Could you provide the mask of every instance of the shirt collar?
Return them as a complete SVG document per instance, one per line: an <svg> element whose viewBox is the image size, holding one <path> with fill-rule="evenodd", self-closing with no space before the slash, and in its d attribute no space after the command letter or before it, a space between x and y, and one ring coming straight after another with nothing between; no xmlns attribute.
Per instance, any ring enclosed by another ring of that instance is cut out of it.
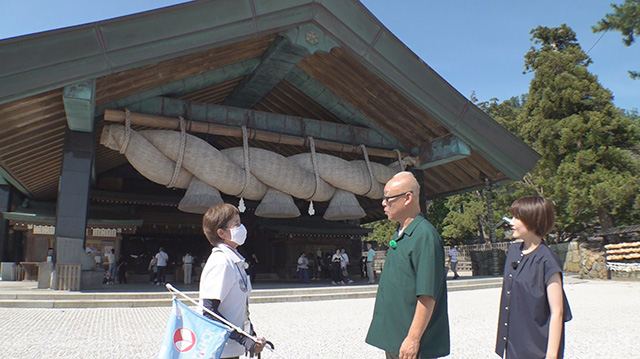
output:
<svg viewBox="0 0 640 359"><path fill-rule="evenodd" d="M402 238L405 234L410 236L421 221L425 219L423 214L419 213L409 224L404 230L398 237L398 239Z"/></svg>
<svg viewBox="0 0 640 359"><path fill-rule="evenodd" d="M228 245L223 243L219 243L216 247L220 249L235 263L244 262L245 258L235 250Z"/></svg>

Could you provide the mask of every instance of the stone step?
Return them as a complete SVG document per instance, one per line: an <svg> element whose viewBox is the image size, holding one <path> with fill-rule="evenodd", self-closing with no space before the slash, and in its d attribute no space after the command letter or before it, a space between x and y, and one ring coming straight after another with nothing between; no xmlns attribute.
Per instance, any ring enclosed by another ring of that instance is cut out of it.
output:
<svg viewBox="0 0 640 359"><path fill-rule="evenodd" d="M256 279L259 281L276 281L280 279L278 275L275 273L257 273L256 275Z"/></svg>
<svg viewBox="0 0 640 359"><path fill-rule="evenodd" d="M104 292L96 293L68 292L44 290L36 292L22 292L4 293L0 292L0 307L13 308L86 308L109 307L151 307L170 306L172 295L167 291L141 292ZM298 287L290 288L256 289L252 292L251 303L270 303L329 300L361 298L372 298L376 296L378 285L340 285L338 286L326 286L303 288ZM447 281L448 291L469 290L500 287L502 283L502 277L488 277ZM198 291L186 291L182 292L197 301ZM178 298L188 304L188 300L178 297Z"/></svg>
<svg viewBox="0 0 640 359"><path fill-rule="evenodd" d="M148 299L161 299L170 294L166 291L152 292L147 293L143 292L100 293L84 293L62 292L55 292L51 291L46 293L46 295L35 293L0 293L0 300L48 300L52 301L63 300L81 300L90 301L113 300L130 301ZM190 296L198 296L198 292L183 292Z"/></svg>

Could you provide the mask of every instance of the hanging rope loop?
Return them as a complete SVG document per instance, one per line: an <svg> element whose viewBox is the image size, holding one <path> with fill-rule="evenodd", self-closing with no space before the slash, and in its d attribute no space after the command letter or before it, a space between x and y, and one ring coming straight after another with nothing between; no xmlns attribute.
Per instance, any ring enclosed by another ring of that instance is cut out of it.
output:
<svg viewBox="0 0 640 359"><path fill-rule="evenodd" d="M402 162L401 152L397 149L392 150L397 153L398 163L401 169L401 171L405 171L405 165L403 161Z"/></svg>
<svg viewBox="0 0 640 359"><path fill-rule="evenodd" d="M131 112L127 107L125 110L125 138L122 146L119 152L121 154L125 154L127 148L130 140L131 132Z"/></svg>
<svg viewBox="0 0 640 359"><path fill-rule="evenodd" d="M167 185L168 188L173 188L178 178L182 165L184 159L186 144L186 127L184 118L181 116L179 117L180 131L180 140L179 151L177 160L172 177L170 181Z"/></svg>
<svg viewBox="0 0 640 359"><path fill-rule="evenodd" d="M310 149L311 151L311 158L314 174L315 183L314 190L313 194L307 200L311 200L316 194L318 190L320 179L318 168L318 164L314 141L313 137L308 137Z"/></svg>
<svg viewBox="0 0 640 359"><path fill-rule="evenodd" d="M314 174L315 183L314 190L313 194L309 197L310 203L308 211L309 215L315 215L315 210L313 206L313 202L312 199L316 194L318 190L319 184L319 179L320 181L319 175L317 157L315 147L315 143L313 137L308 137L311 153L311 157Z"/></svg>
<svg viewBox="0 0 640 359"><path fill-rule="evenodd" d="M240 197L238 208L243 214L246 209L243 198L246 191L248 187L250 180L250 161L249 156L248 133L246 125L241 127L242 132L243 142L243 153L245 174L245 178L243 188L241 192L236 196Z"/></svg>
<svg viewBox="0 0 640 359"><path fill-rule="evenodd" d="M360 146L362 150L366 165L368 171L370 176L370 187L365 196L367 196L370 194L374 187L373 185L375 180L374 176L372 172L371 164L369 159L367 150L365 145L363 144L362 144L358 146Z"/></svg>

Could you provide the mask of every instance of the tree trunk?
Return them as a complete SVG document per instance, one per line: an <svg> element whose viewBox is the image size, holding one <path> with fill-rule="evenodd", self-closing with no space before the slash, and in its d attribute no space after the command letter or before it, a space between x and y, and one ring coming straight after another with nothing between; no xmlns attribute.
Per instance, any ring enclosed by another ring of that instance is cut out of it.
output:
<svg viewBox="0 0 640 359"><path fill-rule="evenodd" d="M487 204L487 214L488 212L487 220L487 224L489 231L489 242L494 243L496 242L495 228L493 208L493 197L492 188L488 178L484 178L485 188L485 196Z"/></svg>
<svg viewBox="0 0 640 359"><path fill-rule="evenodd" d="M615 219L607 208L603 207L598 207L598 217L600 225L602 230L611 228L615 228ZM618 235L608 235L604 237L604 243L613 243L618 242Z"/></svg>

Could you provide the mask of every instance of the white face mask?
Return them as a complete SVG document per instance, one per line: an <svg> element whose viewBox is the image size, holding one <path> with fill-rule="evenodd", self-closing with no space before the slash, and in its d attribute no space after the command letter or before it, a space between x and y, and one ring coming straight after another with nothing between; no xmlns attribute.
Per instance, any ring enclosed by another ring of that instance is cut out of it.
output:
<svg viewBox="0 0 640 359"><path fill-rule="evenodd" d="M238 227L229 229L230 233L231 233L231 237L230 241L234 242L235 243L239 246L243 245L245 242L247 235L247 231L246 227L242 224Z"/></svg>

